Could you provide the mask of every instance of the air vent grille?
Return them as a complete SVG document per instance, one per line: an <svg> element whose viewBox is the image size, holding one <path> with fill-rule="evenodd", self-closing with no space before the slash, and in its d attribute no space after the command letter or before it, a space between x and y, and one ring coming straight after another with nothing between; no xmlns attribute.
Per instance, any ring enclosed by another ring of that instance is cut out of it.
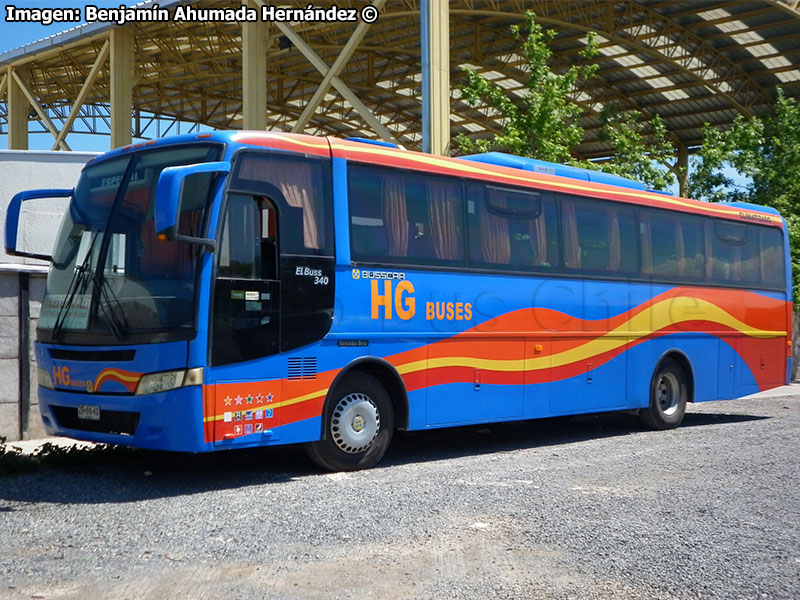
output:
<svg viewBox="0 0 800 600"><path fill-rule="evenodd" d="M317 357L292 357L288 359L288 380L311 380L316 379L317 373Z"/></svg>

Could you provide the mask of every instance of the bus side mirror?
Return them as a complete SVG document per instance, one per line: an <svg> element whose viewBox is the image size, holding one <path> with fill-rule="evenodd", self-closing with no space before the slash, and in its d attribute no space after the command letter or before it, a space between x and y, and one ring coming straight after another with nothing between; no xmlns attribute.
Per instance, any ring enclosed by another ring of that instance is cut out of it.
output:
<svg viewBox="0 0 800 600"><path fill-rule="evenodd" d="M48 255L29 252L17 248L18 239L19 221L23 202L28 200L52 198L67 198L71 197L73 193L73 189L41 189L20 192L13 197L10 202L6 212L5 235L5 247L6 253L12 256L16 256L50 260L52 256Z"/></svg>
<svg viewBox="0 0 800 600"><path fill-rule="evenodd" d="M184 184L185 179L193 174L208 173L224 174L230 172L230 163L222 161L167 167L162 170L158 178L154 203L154 220L156 233L159 238L170 240L178 240L205 246L213 250L215 246L215 241L210 239L184 236L177 233L177 229Z"/></svg>

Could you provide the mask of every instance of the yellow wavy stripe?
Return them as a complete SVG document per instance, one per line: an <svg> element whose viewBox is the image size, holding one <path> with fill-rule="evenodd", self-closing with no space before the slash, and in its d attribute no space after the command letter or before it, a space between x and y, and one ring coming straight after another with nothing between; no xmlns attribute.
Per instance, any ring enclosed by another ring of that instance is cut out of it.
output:
<svg viewBox="0 0 800 600"><path fill-rule="evenodd" d="M131 375L127 375L120 372L114 369L101 372L98 377L98 381L101 381L105 378L112 375L119 379L129 382L136 382L141 378L141 374Z"/></svg>
<svg viewBox="0 0 800 600"><path fill-rule="evenodd" d="M235 141L239 141L239 139L247 137L255 137L263 139L271 139L278 140L301 146L318 149L323 149L327 151L329 147L327 141L323 140L324 143L312 143L281 134L259 132L257 131L250 132L244 132L234 135L232 139Z"/></svg>
<svg viewBox="0 0 800 600"><path fill-rule="evenodd" d="M418 163L426 167L433 165L448 169L471 174L494 177L499 176L497 172L478 167L483 163L476 162L441 159L431 155L420 155L413 152L398 154L398 150L367 147L363 148L332 142L333 148L348 152L389 157L398 157ZM618 188L612 192L617 195L637 199L645 198L659 202L690 209L732 217L738 216L733 212L741 210L714 206L711 202L706 206L698 206L692 203L686 202L679 198L640 190L629 190L625 188ZM596 188L575 183L556 181L541 182L554 187L570 190L577 190L593 193L598 193ZM523 171L530 176L525 176L504 173L500 176L527 184L534 183L530 175L541 175L533 171ZM759 220L768 217L771 224L782 224L779 218L768 214L742 210L740 211L749 214L758 215Z"/></svg>
<svg viewBox="0 0 800 600"><path fill-rule="evenodd" d="M399 374L403 375L427 369L458 366L469 367L473 367L497 371L518 371L524 369L526 363L524 359L483 359L475 357L461 356L450 356L444 357L425 359L397 366L396 368Z"/></svg>
<svg viewBox="0 0 800 600"><path fill-rule="evenodd" d="M275 409L296 404L310 400L318 397L327 394L329 388L326 388L287 400L272 404L266 405L259 405L248 410L260 410ZM224 415L214 415L216 416L204 418L204 422L216 421L224 419Z"/></svg>
<svg viewBox="0 0 800 600"><path fill-rule="evenodd" d="M614 329L577 347L551 355L520 359L486 359L464 356L452 356L418 360L396 366L398 373L403 375L427 369L460 366L507 372L561 367L615 350L627 344L679 323L696 320L714 322L732 329L746 336L758 338L773 338L788 335L785 330L764 330L752 328L715 304L695 297L675 297L662 300L634 316ZM329 387L268 406L263 408L278 408L303 402L327 394ZM224 419L222 415L205 418L205 422Z"/></svg>
<svg viewBox="0 0 800 600"><path fill-rule="evenodd" d="M454 356L415 361L397 367L399 374L411 373L428 368L466 366L498 371L533 370L564 366L617 349L629 343L676 324L689 321L700 320L714 322L726 326L750 337L763 338L781 337L786 335L786 331L766 330L751 328L716 305L707 301L690 297L677 297L663 300L636 315L613 330L574 348L551 355L521 359L504 360Z"/></svg>

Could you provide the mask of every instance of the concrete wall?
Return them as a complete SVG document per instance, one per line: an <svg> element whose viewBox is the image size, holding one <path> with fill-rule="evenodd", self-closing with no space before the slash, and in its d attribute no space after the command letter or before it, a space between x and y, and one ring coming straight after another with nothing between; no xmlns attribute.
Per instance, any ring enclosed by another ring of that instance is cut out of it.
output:
<svg viewBox="0 0 800 600"><path fill-rule="evenodd" d="M39 414L36 393L36 368L33 353L33 341L44 291L47 263L36 259L14 257L1 253L0 258L0 436L12 441L42 437L44 432ZM71 189L76 185L82 166L97 153L30 151L0 151L0 236L4 235L6 211L11 198L19 191L34 189L53 188ZM20 216L17 247L32 252L47 254L51 252L55 236L68 200L47 200L27 201ZM24 381L19 380L22 373Z"/></svg>
<svg viewBox="0 0 800 600"><path fill-rule="evenodd" d="M12 197L20 191L34 189L66 188L71 189L76 185L82 168L89 159L98 153L72 152L25 151L7 150L0 152L0 232L4 232L7 207ZM34 200L24 203L21 215L18 236L18 247L32 252L50 254L55 236L68 200L48 200ZM31 264L47 265L43 261L27 258L13 257L3 254L0 263Z"/></svg>
<svg viewBox="0 0 800 600"><path fill-rule="evenodd" d="M39 438L45 435L38 411L36 369L33 351L33 343L46 281L46 271L45 267L2 265L0 269L0 436L10 441ZM27 322L27 327L22 326L21 318ZM23 377L26 385L21 385Z"/></svg>

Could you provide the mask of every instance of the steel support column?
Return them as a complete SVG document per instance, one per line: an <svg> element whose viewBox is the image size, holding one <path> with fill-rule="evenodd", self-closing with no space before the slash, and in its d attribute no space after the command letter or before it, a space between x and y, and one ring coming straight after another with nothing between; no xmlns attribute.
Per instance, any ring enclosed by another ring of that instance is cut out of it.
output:
<svg viewBox="0 0 800 600"><path fill-rule="evenodd" d="M56 138L58 137L58 130L46 111L27 84L19 75L16 71L12 73L12 78L16 84L23 93L29 104L36 112L41 122L50 133ZM71 149L65 140L61 140L57 145L62 149L70 151Z"/></svg>
<svg viewBox="0 0 800 600"><path fill-rule="evenodd" d="M422 147L424 152L441 155L449 155L450 139L450 97L449 16L449 0L421 0L422 84Z"/></svg>
<svg viewBox="0 0 800 600"><path fill-rule="evenodd" d="M132 139L131 130L133 99L134 61L134 44L132 27L116 27L110 31L110 86L111 138L110 145L111 149L131 144Z"/></svg>
<svg viewBox="0 0 800 600"><path fill-rule="evenodd" d="M267 125L267 79L266 75L267 61L267 44L266 29L267 25L259 20L254 22L246 22L242 24L242 129L265 130Z"/></svg>
<svg viewBox="0 0 800 600"><path fill-rule="evenodd" d="M23 150L28 150L28 118L30 107L28 100L19 82L25 82L28 78L28 72L26 68L9 66L7 70L7 99L8 121L8 149Z"/></svg>

